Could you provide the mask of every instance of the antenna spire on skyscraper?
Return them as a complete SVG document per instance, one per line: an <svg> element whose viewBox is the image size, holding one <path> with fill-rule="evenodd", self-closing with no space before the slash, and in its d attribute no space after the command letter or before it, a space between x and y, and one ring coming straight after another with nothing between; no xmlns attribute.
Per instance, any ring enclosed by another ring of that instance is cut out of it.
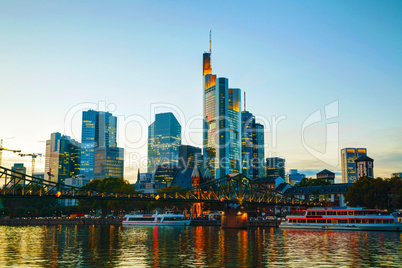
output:
<svg viewBox="0 0 402 268"><path fill-rule="evenodd" d="M211 31L213 30L210 30L210 45L209 52L211 55Z"/></svg>

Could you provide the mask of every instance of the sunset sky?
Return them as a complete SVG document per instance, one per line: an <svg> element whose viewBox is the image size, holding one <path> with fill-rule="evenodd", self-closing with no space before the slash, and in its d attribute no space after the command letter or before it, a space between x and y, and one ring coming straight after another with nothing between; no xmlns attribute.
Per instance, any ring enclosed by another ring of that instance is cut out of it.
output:
<svg viewBox="0 0 402 268"><path fill-rule="evenodd" d="M202 52L209 50L209 32L212 28L212 73L229 79L229 86L239 88L247 94L247 110L257 115L257 119L266 126L266 157L278 156L286 158L286 170L297 169L311 177L324 168L337 172L337 182L340 182L340 149L346 147L365 147L374 162L374 176L389 177L392 172L402 172L402 125L401 121L402 81L402 1L254 1L250 2L240 1L174 1L4 1L0 3L0 126L0 139L4 139L4 147L21 150L25 153L45 153L45 142L52 132L60 132L81 141L81 112L90 108L111 111L118 119L118 145L125 148L125 179L135 182L138 168L146 172L147 128L157 112L172 111L178 117L183 129L183 143L202 147L201 133L202 103ZM25 164L30 175L31 159L4 151L2 165L9 168L16 162ZM37 160L36 171L44 171L44 157Z"/></svg>

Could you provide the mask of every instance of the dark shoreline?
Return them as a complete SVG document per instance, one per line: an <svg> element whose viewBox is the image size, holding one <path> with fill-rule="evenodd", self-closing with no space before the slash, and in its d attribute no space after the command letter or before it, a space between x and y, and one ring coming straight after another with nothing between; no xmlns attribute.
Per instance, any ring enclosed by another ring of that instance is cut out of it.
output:
<svg viewBox="0 0 402 268"><path fill-rule="evenodd" d="M76 219L0 219L0 225L7 226L28 226L57 225L118 225L118 226L122 225L122 219L94 219L78 218ZM279 227L279 221L248 221L248 227ZM221 226L221 221L205 220L194 220L191 222L191 226Z"/></svg>
<svg viewBox="0 0 402 268"><path fill-rule="evenodd" d="M0 219L0 225L9 226L25 226L30 225L34 226L49 225L122 225L122 219L88 219L78 218L76 219Z"/></svg>

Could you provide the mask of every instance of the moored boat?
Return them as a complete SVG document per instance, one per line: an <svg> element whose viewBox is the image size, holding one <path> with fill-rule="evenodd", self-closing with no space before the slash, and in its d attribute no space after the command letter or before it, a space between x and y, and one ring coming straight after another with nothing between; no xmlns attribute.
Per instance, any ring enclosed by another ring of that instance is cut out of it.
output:
<svg viewBox="0 0 402 268"><path fill-rule="evenodd" d="M297 229L323 229L346 230L362 230L385 231L402 231L402 223L398 223L397 213L389 214L385 214L378 210L374 209L343 207L332 207L327 208L312 208L305 210L295 211L294 215L287 215L286 220L279 225L280 228Z"/></svg>
<svg viewBox="0 0 402 268"><path fill-rule="evenodd" d="M132 226L187 226L191 224L191 220L186 218L183 214L173 214L167 213L165 214L127 214L124 219L122 223L123 225Z"/></svg>

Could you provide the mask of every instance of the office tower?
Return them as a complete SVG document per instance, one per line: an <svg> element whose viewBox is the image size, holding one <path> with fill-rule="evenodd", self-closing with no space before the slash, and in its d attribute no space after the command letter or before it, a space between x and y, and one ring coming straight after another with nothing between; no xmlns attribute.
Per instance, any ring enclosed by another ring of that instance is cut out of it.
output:
<svg viewBox="0 0 402 268"><path fill-rule="evenodd" d="M288 183L293 186L300 182L302 179L306 177L305 174L303 174L299 173L297 169L290 169L290 171L288 177Z"/></svg>
<svg viewBox="0 0 402 268"><path fill-rule="evenodd" d="M342 183L348 183L355 182L357 179L356 163L355 162L356 159L362 156L366 156L367 154L367 149L365 148L343 148L341 151L341 156L342 178Z"/></svg>
<svg viewBox="0 0 402 268"><path fill-rule="evenodd" d="M278 157L272 157L270 158L266 158L266 176L269 177L276 178L280 176L281 177L284 179L285 179L285 159Z"/></svg>
<svg viewBox="0 0 402 268"><path fill-rule="evenodd" d="M94 165L94 179L102 179L108 177L119 177L124 178L124 149L117 147L101 146L95 148Z"/></svg>
<svg viewBox="0 0 402 268"><path fill-rule="evenodd" d="M241 112L242 118L242 125L241 129L242 135L241 145L242 159L242 174L249 178L254 179L265 176L265 167L264 162L265 158L264 139L264 126L255 122L255 118L252 113L246 111Z"/></svg>
<svg viewBox="0 0 402 268"><path fill-rule="evenodd" d="M12 169L11 175L15 175L14 174L19 177L20 175L13 172L13 171L18 172L24 174L26 174L26 169L23 163L16 163L12 166L11 171Z"/></svg>
<svg viewBox="0 0 402 268"><path fill-rule="evenodd" d="M319 179L324 179L328 181L332 184L334 184L335 178L335 173L330 171L326 169L325 169L320 172L316 174L316 178Z"/></svg>
<svg viewBox="0 0 402 268"><path fill-rule="evenodd" d="M179 168L184 169L188 168L193 169L196 165L199 169L203 167L203 163L202 150L201 148L188 145L181 145L179 148Z"/></svg>
<svg viewBox="0 0 402 268"><path fill-rule="evenodd" d="M58 152L58 156L59 160L58 163L57 182L61 183L65 183L65 179L75 176L80 174L80 165L81 147L80 143L72 139L68 136L62 136L59 141Z"/></svg>
<svg viewBox="0 0 402 268"><path fill-rule="evenodd" d="M56 133L52 133L50 139L46 141L46 146L45 165L45 179L48 180L49 178L48 174L46 173L50 172L50 168L51 158L52 153L53 153L58 150L58 141L59 141L61 137L61 133L55 132ZM55 166L54 164L53 167Z"/></svg>
<svg viewBox="0 0 402 268"><path fill-rule="evenodd" d="M253 178L253 160L252 162L253 156L253 147L254 149L253 142L253 126L255 123L255 119L252 113L246 111L241 112L242 118L242 129L241 127L242 139L241 143L242 145L241 149L242 155L242 174L249 178Z"/></svg>
<svg viewBox="0 0 402 268"><path fill-rule="evenodd" d="M81 159L81 174L88 178L94 178L94 172L95 148L100 147L117 147L117 143L116 139L117 133L117 117L113 116L111 113L107 112L89 110L87 111L83 111L82 124L82 136Z"/></svg>
<svg viewBox="0 0 402 268"><path fill-rule="evenodd" d="M253 175L254 179L265 176L265 158L264 137L264 128L263 124L255 123L253 127L253 146L254 144L253 153Z"/></svg>
<svg viewBox="0 0 402 268"><path fill-rule="evenodd" d="M373 165L374 160L366 155L363 155L361 156L355 160L356 165L357 177L358 178L364 177L368 177L372 178L374 177L373 170L374 166Z"/></svg>
<svg viewBox="0 0 402 268"><path fill-rule="evenodd" d="M50 139L46 141L46 155L45 172L44 177L45 179L60 183L64 183L65 179L80 174L80 165L81 147L80 143L69 137L56 132L57 133L52 133Z"/></svg>
<svg viewBox="0 0 402 268"><path fill-rule="evenodd" d="M164 113L156 114L155 120L148 128L148 172L154 172L157 165L167 165L178 166L179 162L179 148L181 144L181 126L175 117L172 113L168 112L169 113Z"/></svg>
<svg viewBox="0 0 402 268"><path fill-rule="evenodd" d="M207 53L203 54L203 110L204 125L203 146L203 153L205 168L209 170L213 178L217 178L222 177L230 173L240 172L241 168L241 132L240 89L236 88L229 88L229 82L227 78L220 78L212 74L211 61L211 50Z"/></svg>

